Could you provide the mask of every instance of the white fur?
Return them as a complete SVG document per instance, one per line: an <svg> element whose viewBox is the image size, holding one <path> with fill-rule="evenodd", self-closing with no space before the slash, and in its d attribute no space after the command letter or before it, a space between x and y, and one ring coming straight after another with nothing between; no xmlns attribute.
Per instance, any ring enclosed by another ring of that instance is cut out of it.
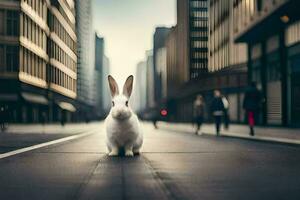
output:
<svg viewBox="0 0 300 200"><path fill-rule="evenodd" d="M106 134L107 138L106 142L109 156L119 156L120 149L124 148L125 154L127 156L132 156L135 154L139 154L143 141L143 133L142 133L138 118L129 107L125 105L127 100L128 102L131 91L127 93L123 91L123 94L119 95L118 93L118 89L116 93L111 88L112 98L113 103L114 101L114 105L111 109L110 112L105 121L106 127ZM124 85L124 90L126 90L126 85ZM112 81L114 82L110 84L116 84L116 82ZM129 93L129 96L124 95ZM131 84L132 84L133 79L132 77Z"/></svg>

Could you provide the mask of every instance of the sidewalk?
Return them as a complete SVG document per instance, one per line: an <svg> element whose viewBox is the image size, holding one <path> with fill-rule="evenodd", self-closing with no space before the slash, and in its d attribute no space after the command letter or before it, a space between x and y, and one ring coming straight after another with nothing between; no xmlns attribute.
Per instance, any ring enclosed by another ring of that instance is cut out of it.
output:
<svg viewBox="0 0 300 200"><path fill-rule="evenodd" d="M101 124L104 122L92 122L90 123L68 123L63 126L62 125L58 123L48 124L43 125L41 124L10 124L9 123L8 128L2 133L26 134L42 134L40 133L47 134L59 133L62 134L71 134L83 132L99 126L99 124Z"/></svg>
<svg viewBox="0 0 300 200"><path fill-rule="evenodd" d="M251 140L270 142L283 143L287 144L300 145L300 129L285 128L279 127L255 127L255 136L249 136L249 127L245 125L241 125L231 124L228 130L221 129L221 136L226 137L232 137ZM194 134L196 127L189 123L175 123L159 122L158 125L159 128L166 128L178 132L182 132ZM209 135L215 135L215 128L213 124L204 124L201 128L202 134Z"/></svg>

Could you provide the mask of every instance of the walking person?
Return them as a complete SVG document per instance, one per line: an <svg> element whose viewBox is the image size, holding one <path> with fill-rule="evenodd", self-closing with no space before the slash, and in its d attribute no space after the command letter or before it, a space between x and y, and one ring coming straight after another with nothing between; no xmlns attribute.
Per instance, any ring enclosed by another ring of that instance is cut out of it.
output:
<svg viewBox="0 0 300 200"><path fill-rule="evenodd" d="M204 99L202 95L197 95L196 99L195 99L193 107L194 107L194 118L195 122L197 125L197 127L195 132L196 136L199 132L202 124L203 123L204 113L205 104Z"/></svg>
<svg viewBox="0 0 300 200"><path fill-rule="evenodd" d="M0 127L1 125L0 129L1 127L1 131L2 133L5 129L5 119L6 117L5 108L6 107L2 106L0 108Z"/></svg>
<svg viewBox="0 0 300 200"><path fill-rule="evenodd" d="M214 117L216 130L216 135L219 136L220 134L220 128L222 120L222 117L224 113L224 105L222 99L221 92L219 90L215 90L214 93L214 97L211 106L211 110Z"/></svg>
<svg viewBox="0 0 300 200"><path fill-rule="evenodd" d="M229 123L230 119L229 114L229 103L226 97L224 95L222 96L222 100L224 107L224 126L227 131L229 128Z"/></svg>
<svg viewBox="0 0 300 200"><path fill-rule="evenodd" d="M250 130L250 135L253 136L254 136L255 132L254 133L255 120L257 117L257 115L259 112L261 104L261 94L259 90L258 90L255 82L252 82L249 89L246 91L243 103L243 108L245 109L247 116L248 123Z"/></svg>

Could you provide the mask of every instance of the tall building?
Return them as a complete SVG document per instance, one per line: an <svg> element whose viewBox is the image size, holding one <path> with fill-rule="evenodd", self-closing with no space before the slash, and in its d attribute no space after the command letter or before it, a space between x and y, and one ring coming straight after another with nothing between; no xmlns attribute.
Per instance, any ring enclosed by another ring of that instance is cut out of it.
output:
<svg viewBox="0 0 300 200"><path fill-rule="evenodd" d="M93 86L95 83L91 80L94 80L93 74L94 70L94 43L95 45L94 36L94 32L92 26L92 4L91 0L76 0L76 32L78 39L77 56L78 54L78 67L77 74L78 78L77 83L77 96L78 112L79 120L87 120L92 117L93 111L92 107L94 99L93 98Z"/></svg>
<svg viewBox="0 0 300 200"><path fill-rule="evenodd" d="M234 33L236 42L247 43L248 51L248 69L249 81L255 81L263 94L265 100L263 105L262 120L263 124L288 125L292 125L299 126L300 120L300 106L299 101L300 95L300 75L299 71L300 55L300 17L299 10L300 2L296 0L277 0L253 1L242 0L238 1L233 1L234 17L237 21L234 25Z"/></svg>
<svg viewBox="0 0 300 200"><path fill-rule="evenodd" d="M156 53L156 58L154 61L156 65L156 70L158 75L159 73L159 87L160 89L159 94L159 98L160 99L156 100L156 104L158 104L158 102L162 102L163 99L166 98L167 92L167 50L165 46L160 48L159 48Z"/></svg>
<svg viewBox="0 0 300 200"><path fill-rule="evenodd" d="M170 30L170 28L164 27L157 27L155 30L155 32L153 38L153 58L154 76L155 80L154 84L155 96L155 100L156 104L160 104L161 99L162 95L162 72L161 68L164 68L161 66L157 66L163 64L161 61L162 61L162 54L163 50L162 50L165 46L165 42L167 37Z"/></svg>
<svg viewBox="0 0 300 200"><path fill-rule="evenodd" d="M181 84L183 84L181 77L184 76L180 69L177 67L179 66L178 61L179 60L177 57L178 51L181 51L176 47L178 46L180 41L177 41L177 26L171 28L171 30L166 41L166 58L166 69L167 73L166 78L167 89L166 94L168 99L173 98L176 93L177 89L179 88Z"/></svg>
<svg viewBox="0 0 300 200"><path fill-rule="evenodd" d="M203 73L207 72L208 64L208 9L209 5L208 0L177 0L177 22L178 36L181 39L178 39L179 53L182 57L178 64L183 67L189 70L183 74L187 80L198 79Z"/></svg>
<svg viewBox="0 0 300 200"><path fill-rule="evenodd" d="M104 38L101 37L96 34L95 35L95 60L94 81L94 89L93 87L94 95L95 99L93 104L94 110L96 113L97 118L103 118L107 113L109 109L110 104L109 100L110 96L108 88L107 78L109 74L109 59L105 56L104 51L105 47L104 42Z"/></svg>
<svg viewBox="0 0 300 200"><path fill-rule="evenodd" d="M1 106L8 110L11 122L28 122L55 121L59 120L68 121L72 119L72 114L76 109L74 106L74 101L76 97L77 64L76 47L77 38L75 32L75 14L74 1L70 0L54 1L38 0L34 1L25 0L21 1L4 1L0 1L0 82L1 86L6 86L0 88L0 102Z"/></svg>
<svg viewBox="0 0 300 200"><path fill-rule="evenodd" d="M136 73L135 83L134 90L134 100L133 104L134 108L138 114L140 114L146 109L147 95L147 63L144 61L142 61L137 64Z"/></svg>
<svg viewBox="0 0 300 200"><path fill-rule="evenodd" d="M155 95L154 85L155 81L154 76L153 57L153 50L150 50L146 51L146 57L147 75L147 80L146 97L147 95L146 101L146 105L147 109L151 109L155 108Z"/></svg>
<svg viewBox="0 0 300 200"><path fill-rule="evenodd" d="M166 41L167 58L166 60L167 70L166 81L167 89L165 89L167 96L166 104L172 119L173 120L187 121L192 119L192 105L195 94L201 91L201 83L194 83L197 81L201 81L203 77L207 77L208 65L208 35L209 31L208 16L208 6L209 8L208 0L177 0L177 24L170 32ZM194 88L189 87L192 85L198 85Z"/></svg>

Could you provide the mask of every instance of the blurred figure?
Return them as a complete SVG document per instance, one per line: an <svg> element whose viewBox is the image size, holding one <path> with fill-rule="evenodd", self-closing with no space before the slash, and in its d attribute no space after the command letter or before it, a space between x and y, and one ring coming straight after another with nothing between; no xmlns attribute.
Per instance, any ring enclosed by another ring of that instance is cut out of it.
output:
<svg viewBox="0 0 300 200"><path fill-rule="evenodd" d="M158 115L157 110L156 108L152 110L151 113L151 120L155 129L158 129L157 123L158 119Z"/></svg>
<svg viewBox="0 0 300 200"><path fill-rule="evenodd" d="M6 124L9 120L9 115L8 108L7 108L3 106L1 106L0 109L0 128L2 132L5 131L6 127L7 129Z"/></svg>
<svg viewBox="0 0 300 200"><path fill-rule="evenodd" d="M197 95L196 99L195 99L193 107L194 107L194 118L196 125L197 123L197 128L195 134L197 135L200 129L203 122L204 115L205 105L204 99L202 95Z"/></svg>
<svg viewBox="0 0 300 200"><path fill-rule="evenodd" d="M224 126L227 131L229 128L229 123L230 119L229 114L229 103L226 97L224 95L222 96L222 100L224 107Z"/></svg>
<svg viewBox="0 0 300 200"><path fill-rule="evenodd" d="M220 127L222 119L222 117L224 113L224 105L222 99L221 92L219 90L215 90L214 93L214 97L211 106L211 110L214 117L216 130L216 135L219 136L220 132Z"/></svg>
<svg viewBox="0 0 300 200"><path fill-rule="evenodd" d="M5 110L3 106L1 106L0 109L0 124L1 128L0 126L2 132L3 131L5 130Z"/></svg>
<svg viewBox="0 0 300 200"><path fill-rule="evenodd" d="M254 136L255 132L254 134L255 119L257 118L257 115L259 112L261 104L261 100L262 100L260 91L258 90L255 82L252 82L249 89L246 92L243 103L243 107L245 110L247 115L247 119L250 130L250 135L253 136Z"/></svg>
<svg viewBox="0 0 300 200"><path fill-rule="evenodd" d="M155 129L158 129L157 122L157 118L155 117L153 117L152 120L153 125Z"/></svg>

